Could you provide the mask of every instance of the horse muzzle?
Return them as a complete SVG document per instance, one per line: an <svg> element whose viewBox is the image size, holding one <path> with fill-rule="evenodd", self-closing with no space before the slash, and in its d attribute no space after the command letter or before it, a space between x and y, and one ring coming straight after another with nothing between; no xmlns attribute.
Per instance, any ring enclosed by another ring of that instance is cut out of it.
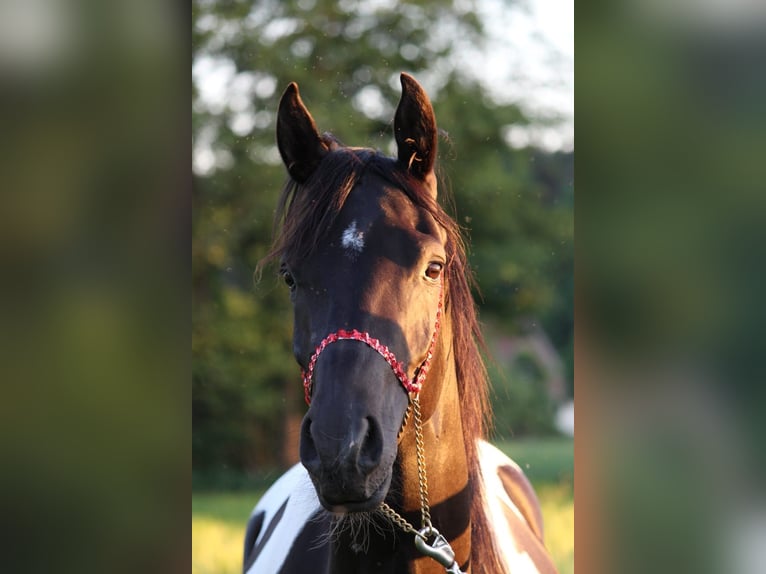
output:
<svg viewBox="0 0 766 574"><path fill-rule="evenodd" d="M342 428L337 423L337 417L322 421L314 420L309 412L302 422L300 456L314 484L321 504L328 510L334 512L360 512L372 510L384 500L390 486L393 462L396 455L396 449L391 453L386 452L381 426L375 417L368 416L359 418Z"/></svg>

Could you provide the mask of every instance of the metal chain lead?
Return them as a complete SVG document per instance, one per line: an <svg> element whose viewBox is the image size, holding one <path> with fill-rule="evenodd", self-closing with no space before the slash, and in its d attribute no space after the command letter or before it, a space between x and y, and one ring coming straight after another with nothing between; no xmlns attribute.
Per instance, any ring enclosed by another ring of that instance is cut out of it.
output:
<svg viewBox="0 0 766 574"><path fill-rule="evenodd" d="M426 529L429 531L433 528L431 523L430 510L428 499L428 486L427 479L426 462L424 450L424 441L422 431L422 418L419 400L419 395L412 393L410 396L410 404L412 408L415 430L416 452L421 510L422 529ZM411 533L423 538L423 535L411 524L403 517L394 510L387 503L383 502L380 505L381 512L391 519L396 525L406 532Z"/></svg>
<svg viewBox="0 0 766 574"><path fill-rule="evenodd" d="M394 524L398 526L404 531L415 535L416 536L422 536L409 522L394 510L386 503L382 502L379 507L379 510L391 520Z"/></svg>
<svg viewBox="0 0 766 574"><path fill-rule="evenodd" d="M430 508L428 500L428 486L425 455L424 442L422 431L422 419L419 400L419 395L413 394L411 397L413 408L415 427L416 451L421 509L421 522L423 528L432 528L430 512Z"/></svg>
<svg viewBox="0 0 766 574"><path fill-rule="evenodd" d="M417 461L422 527L419 531L386 503L382 502L379 507L380 512L389 518L393 523L404 531L415 535L415 546L423 554L435 560L445 568L446 574L463 574L455 560L455 555L447 540L432 526L428 498L428 489L424 443L422 431L422 418L418 395L413 392L410 396L410 403L414 417ZM429 545L427 539L434 536L434 542Z"/></svg>

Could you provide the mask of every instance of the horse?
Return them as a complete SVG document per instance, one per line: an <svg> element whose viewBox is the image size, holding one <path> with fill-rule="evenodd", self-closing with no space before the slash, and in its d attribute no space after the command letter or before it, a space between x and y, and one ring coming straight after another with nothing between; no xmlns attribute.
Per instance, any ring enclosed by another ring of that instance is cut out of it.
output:
<svg viewBox="0 0 766 574"><path fill-rule="evenodd" d="M480 352L483 342L470 289L473 281L459 227L439 204L436 173L437 129L433 107L424 90L411 75L400 74L402 92L393 123L398 156L392 158L372 149L345 146L328 132L321 135L294 82L281 96L277 117L277 145L289 176L277 206L274 244L261 264L277 261L294 309L293 354L302 371L307 410L300 429L300 462L279 478L257 503L247 524L243 571L247 573L382 573L435 574L439 572L486 574L557 571L544 545L541 513L535 493L518 465L484 440L489 414L487 373Z"/></svg>

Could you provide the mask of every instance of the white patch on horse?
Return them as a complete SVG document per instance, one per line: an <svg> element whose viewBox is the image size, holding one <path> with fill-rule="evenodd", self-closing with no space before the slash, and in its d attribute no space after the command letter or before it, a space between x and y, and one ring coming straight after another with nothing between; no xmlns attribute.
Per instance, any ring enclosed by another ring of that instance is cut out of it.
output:
<svg viewBox="0 0 766 574"><path fill-rule="evenodd" d="M497 473L498 466L511 465L518 469L518 465L495 447L481 439L478 443L480 463L486 496L485 501L485 509L494 528L493 532L499 549L503 552L512 573L534 573L539 572L528 553L519 547L506 518L504 509L509 509L518 516L521 521L525 522L523 515L510 498L503 485Z"/></svg>
<svg viewBox="0 0 766 574"><path fill-rule="evenodd" d="M348 228L343 233L341 239L342 246L344 247L347 256L353 261L364 250L364 232L357 228L356 220L354 220Z"/></svg>
<svg viewBox="0 0 766 574"><path fill-rule="evenodd" d="M250 516L264 511L263 529L259 534L254 543L256 547L265 534L265 529L284 501L288 500L284 514L274 530L269 540L247 572L251 574L270 572L278 572L286 558L295 540L309 519L321 508L311 481L303 465L299 463L286 472L262 497Z"/></svg>

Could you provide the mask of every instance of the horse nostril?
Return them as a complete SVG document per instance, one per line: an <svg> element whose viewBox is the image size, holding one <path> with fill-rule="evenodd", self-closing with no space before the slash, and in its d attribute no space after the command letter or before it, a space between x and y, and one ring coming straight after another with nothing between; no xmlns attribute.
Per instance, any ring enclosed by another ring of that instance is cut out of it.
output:
<svg viewBox="0 0 766 574"><path fill-rule="evenodd" d="M300 452L301 461L310 473L314 474L319 470L320 460L311 432L312 421L307 415L301 425Z"/></svg>
<svg viewBox="0 0 766 574"><path fill-rule="evenodd" d="M358 461L359 468L363 473L368 474L378 467L382 457L383 445L382 432L379 424L376 419L367 416L367 429L361 445Z"/></svg>

